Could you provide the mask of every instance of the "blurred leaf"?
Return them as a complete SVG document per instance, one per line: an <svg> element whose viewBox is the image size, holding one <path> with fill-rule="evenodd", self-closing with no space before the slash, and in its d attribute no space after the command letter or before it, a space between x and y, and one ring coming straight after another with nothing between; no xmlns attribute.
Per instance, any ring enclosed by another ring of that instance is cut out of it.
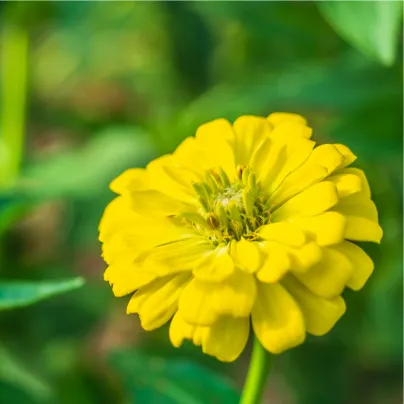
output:
<svg viewBox="0 0 404 404"><path fill-rule="evenodd" d="M267 71L271 70L275 67L284 67L296 60L300 61L311 58L316 61L320 60L328 53L336 54L342 43L329 26L319 14L314 2L294 2L292 13L289 2L282 1L260 2L203 2L189 2L190 6L199 12L208 23L215 35L215 58L213 67L216 77L227 79L231 76L236 77L245 75L247 67L258 66Z"/></svg>
<svg viewBox="0 0 404 404"><path fill-rule="evenodd" d="M166 2L165 5L167 9L167 17L170 22L171 28L168 33L172 43L173 55L174 61L183 83L190 89L192 93L198 94L205 90L209 81L209 63L212 55L212 42L211 33L203 20L199 14L195 12L188 2ZM184 32L189 33L184 37Z"/></svg>
<svg viewBox="0 0 404 404"><path fill-rule="evenodd" d="M341 116L345 116L363 105L371 99L401 99L402 95L395 76L386 71L369 67L366 60L353 58L348 55L341 58L332 64L318 63L301 63L291 69L287 69L247 75L244 80L233 83L223 83L212 88L187 106L179 115L174 129L165 132L170 134L172 141L178 141L187 136L194 134L199 125L209 120L222 117L233 120L239 116L248 114L259 115L281 110L300 113L306 115L308 111L314 111L328 115L333 112Z"/></svg>
<svg viewBox="0 0 404 404"><path fill-rule="evenodd" d="M39 378L33 373L26 369L24 365L7 351L5 348L0 345L0 379L2 382L6 382L14 386L19 388L31 396L42 401L50 397L51 391L50 387L48 386Z"/></svg>
<svg viewBox="0 0 404 404"><path fill-rule="evenodd" d="M109 128L91 139L83 148L53 156L30 166L22 173L20 181L17 185L33 198L51 198L62 197L93 198L95 193L104 187L121 171L126 168L142 165L148 162L150 158L154 154L153 147L149 138L140 128Z"/></svg>
<svg viewBox="0 0 404 404"><path fill-rule="evenodd" d="M335 336L335 328L330 333L320 338L309 336L306 342L295 349L292 349L282 354L283 360L286 365L282 372L296 394L296 404L345 404L349 402L349 392L351 381L348 377L342 384L336 381L346 378L349 367L349 346L333 341L333 333Z"/></svg>
<svg viewBox="0 0 404 404"><path fill-rule="evenodd" d="M170 34L175 28L167 25L166 6L161 2L112 2L108 3L84 2L60 2L54 7L58 9L59 18L33 46L32 83L35 93L48 100L47 108L52 109L58 104L64 104L63 113L72 108L81 118L93 120L107 124L113 119L121 119L124 113L127 122L143 122L157 112L165 115L182 99L181 92L187 88L181 84L181 78L172 61L173 47L170 42ZM177 41L174 47L183 47ZM107 92L99 92L103 87Z"/></svg>
<svg viewBox="0 0 404 404"><path fill-rule="evenodd" d="M187 360L177 359L167 359L159 357L148 356L136 350L115 352L111 356L111 362L122 375L126 388L130 395L131 403L187 404L201 404L238 403L239 395L234 386L222 376L214 373L208 369Z"/></svg>
<svg viewBox="0 0 404 404"><path fill-rule="evenodd" d="M0 311L29 305L41 300L66 292L76 289L84 285L84 280L80 277L70 279L55 281L28 282L10 281L0 281Z"/></svg>
<svg viewBox="0 0 404 404"><path fill-rule="evenodd" d="M0 193L0 236L14 223L24 215L28 211L31 206L26 200L19 195L7 193Z"/></svg>
<svg viewBox="0 0 404 404"><path fill-rule="evenodd" d="M361 2L357 1L321 1L317 3L320 10L324 17L337 32L346 40L362 52L388 66L393 64L396 56L397 51L402 14L402 1L365 1Z"/></svg>
<svg viewBox="0 0 404 404"><path fill-rule="evenodd" d="M16 24L3 24L1 36L1 50L2 64L0 73L1 107L0 114L1 118L0 123L0 187L5 188L12 184L19 172L25 138L25 132L26 86L28 67L29 32L25 28ZM15 64L15 59L19 61L18 65Z"/></svg>
<svg viewBox="0 0 404 404"><path fill-rule="evenodd" d="M42 400L35 399L33 396L22 389L0 379L0 396L3 402L7 403L30 404L44 404L44 401Z"/></svg>

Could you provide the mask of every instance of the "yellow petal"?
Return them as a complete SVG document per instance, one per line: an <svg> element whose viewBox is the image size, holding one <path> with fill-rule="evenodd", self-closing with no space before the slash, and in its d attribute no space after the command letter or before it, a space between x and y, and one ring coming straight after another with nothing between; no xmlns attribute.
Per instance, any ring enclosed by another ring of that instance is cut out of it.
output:
<svg viewBox="0 0 404 404"><path fill-rule="evenodd" d="M295 226L291 223L287 222L279 222L277 223L273 223L260 227L259 232L260 237L264 238L265 240L278 242L283 244L290 245L296 247L300 247L304 244L306 240L305 235L299 227Z"/></svg>
<svg viewBox="0 0 404 404"><path fill-rule="evenodd" d="M282 283L296 300L303 314L307 331L313 335L320 336L325 334L330 331L335 324L345 312L346 308L344 300L339 296L334 298L328 299L315 295L304 286L291 275L287 275L282 281Z"/></svg>
<svg viewBox="0 0 404 404"><path fill-rule="evenodd" d="M273 142L266 136L255 148L254 152L253 152L249 162L249 167L251 167L251 172L259 174L257 175L262 176L262 173L268 171L268 156L270 155Z"/></svg>
<svg viewBox="0 0 404 404"><path fill-rule="evenodd" d="M339 203L333 208L333 211L337 211L345 216L347 222L345 232L345 238L357 241L370 241L380 243L383 235L383 232L378 223L378 214L376 206L372 201L362 194L355 194L348 197L341 199Z"/></svg>
<svg viewBox="0 0 404 404"><path fill-rule="evenodd" d="M361 169L350 167L338 170L338 173L345 174L350 174L358 176L361 180L361 188L360 193L363 197L371 199L371 193L368 181L367 180L365 173Z"/></svg>
<svg viewBox="0 0 404 404"><path fill-rule="evenodd" d="M360 177L356 175L347 173L337 174L329 177L327 180L335 184L339 195L339 198L343 198L357 193L361 191L362 187L362 181Z"/></svg>
<svg viewBox="0 0 404 404"><path fill-rule="evenodd" d="M324 248L323 253L322 260L304 273L295 273L295 275L300 281L303 284L314 293L325 298L331 298L340 295L350 279L351 279L353 272L353 266L350 260L343 254L337 250L332 248Z"/></svg>
<svg viewBox="0 0 404 404"><path fill-rule="evenodd" d="M287 176L281 184L269 198L269 202L272 206L276 207L281 205L288 200L310 186L319 182L331 174L335 170L336 170L343 160L342 154L331 144L325 144L315 148L305 162L298 168Z"/></svg>
<svg viewBox="0 0 404 404"><path fill-rule="evenodd" d="M211 290L211 303L213 306L215 311L220 315L229 315L235 317L245 317L250 315L256 296L256 283L254 278L252 275L236 270L232 275L219 284L213 284L216 286L207 285L207 288Z"/></svg>
<svg viewBox="0 0 404 404"><path fill-rule="evenodd" d="M217 247L214 251L210 252L203 261L199 263L193 271L193 275L198 279L204 281L208 281L219 282L225 279L234 272L235 267L233 261L229 255L227 247Z"/></svg>
<svg viewBox="0 0 404 404"><path fill-rule="evenodd" d="M157 262L167 266L167 270L172 272L187 269L191 270L197 266L203 260L206 255L212 251L212 247L205 239L198 237L192 237L177 240L157 246L151 251L151 258Z"/></svg>
<svg viewBox="0 0 404 404"><path fill-rule="evenodd" d="M305 125L307 122L305 118L299 115L294 113L277 112L271 114L267 117L268 121L276 127L279 123L287 121L290 122L300 123Z"/></svg>
<svg viewBox="0 0 404 404"><path fill-rule="evenodd" d="M127 313L138 313L140 318L142 327L146 330L152 330L160 327L168 321L173 316L177 309L179 296L185 285L190 281L190 274L179 274L158 279L147 285L142 287L134 294L129 302L127 309Z"/></svg>
<svg viewBox="0 0 404 404"><path fill-rule="evenodd" d="M202 173L198 173L194 171L180 166L174 165L168 165L163 167L163 169L171 179L177 183L181 190L191 196L195 197L195 192L192 186L193 183L202 181L203 177Z"/></svg>
<svg viewBox="0 0 404 404"><path fill-rule="evenodd" d="M224 119L218 119L204 124L199 127L196 133L196 139L202 150L204 150L207 156L212 168L222 167L230 179L233 179L235 175L235 159L234 152L229 142L229 139L234 138L234 133L231 124Z"/></svg>
<svg viewBox="0 0 404 404"><path fill-rule="evenodd" d="M195 203L195 199L190 189L184 189L184 184L175 180L178 178L172 176L173 173L169 170L167 170L167 167L177 167L175 156L171 155L164 155L148 163L146 168L152 189L157 190L164 195L165 198L171 198L191 205Z"/></svg>
<svg viewBox="0 0 404 404"><path fill-rule="evenodd" d="M205 325L210 325L214 323L219 316L228 315L235 317L245 317L249 315L255 300L256 294L256 285L253 276L240 271L236 271L221 283L204 282L197 279L192 280L181 295L179 302L179 310L181 315L184 320L192 324Z"/></svg>
<svg viewBox="0 0 404 404"><path fill-rule="evenodd" d="M335 185L328 181L324 181L310 187L286 202L279 208L272 213L272 220L276 222L291 218L312 216L317 215L329 209L338 203L338 194Z"/></svg>
<svg viewBox="0 0 404 404"><path fill-rule="evenodd" d="M180 297L178 309L181 317L187 322L191 324L195 324L204 326L213 324L218 317L218 313L213 308L211 288L209 288L210 284L193 279L185 288Z"/></svg>
<svg viewBox="0 0 404 404"><path fill-rule="evenodd" d="M339 168L340 169L346 167L354 162L357 158L348 147L342 144L333 144L344 157L344 159Z"/></svg>
<svg viewBox="0 0 404 404"><path fill-rule="evenodd" d="M112 286L112 290L115 296L119 297L124 296L149 283L156 279L156 274L151 271L145 271L128 259L122 258L109 265L104 274L104 280L108 281Z"/></svg>
<svg viewBox="0 0 404 404"><path fill-rule="evenodd" d="M271 147L264 167L259 174L259 178L264 188L269 194L273 193L290 173L301 165L309 156L313 149L315 142L306 139L298 136L296 137L285 137L278 134L274 131L270 137L271 143Z"/></svg>
<svg viewBox="0 0 404 404"><path fill-rule="evenodd" d="M258 145L270 134L272 127L268 121L265 118L253 116L242 116L237 118L233 125L236 136L236 160L237 164L242 164L247 165Z"/></svg>
<svg viewBox="0 0 404 404"><path fill-rule="evenodd" d="M236 266L242 270L248 273L253 273L258 270L261 264L261 259L259 250L258 245L254 242L246 240L242 237L240 241L233 241L231 245L230 252L232 258Z"/></svg>
<svg viewBox="0 0 404 404"><path fill-rule="evenodd" d="M268 255L273 253L275 261L274 263L276 270L273 274L274 277L282 277L287 269L292 269L297 272L305 272L322 259L322 249L314 242L309 242L299 248L288 246L274 242L265 242L261 243L261 247ZM261 276L270 276L266 270ZM288 257L288 259L285 258L285 253ZM265 267L265 260L262 269ZM275 264L275 263L278 259L280 261Z"/></svg>
<svg viewBox="0 0 404 404"><path fill-rule="evenodd" d="M381 227L376 223L363 217L349 216L347 218L347 224L345 232L345 238L350 240L357 241L368 241L378 243L380 243L383 236L383 231Z"/></svg>
<svg viewBox="0 0 404 404"><path fill-rule="evenodd" d="M345 232L346 220L344 216L337 212L326 212L319 215L311 217L293 219L293 224L300 227L309 237L316 241L319 246L325 246L337 244L343 241Z"/></svg>
<svg viewBox="0 0 404 404"><path fill-rule="evenodd" d="M184 167L192 170L196 172L202 172L209 169L208 158L205 152L194 137L187 137L177 148L173 154L173 160L177 166Z"/></svg>
<svg viewBox="0 0 404 404"><path fill-rule="evenodd" d="M192 245L199 243L200 238L195 237L195 234L189 233L189 229L175 226L169 218L151 219L144 218L139 216L136 220L131 220L125 221L117 220L114 227L107 228L113 233L106 233L108 237L104 236L103 253L105 259L109 264L115 259L120 257L123 253L131 253L133 261L143 255L148 251L152 250L155 246L180 240L192 240Z"/></svg>
<svg viewBox="0 0 404 404"><path fill-rule="evenodd" d="M310 139L312 135L312 129L302 122L298 120L290 120L286 119L280 121L276 123L272 132L272 136L276 136L293 139L300 138Z"/></svg>
<svg viewBox="0 0 404 404"><path fill-rule="evenodd" d="M357 216L362 217L377 223L378 221L378 214L376 206L372 200L360 194L356 194L349 196L342 199L339 202L333 209L333 210L341 213L346 216Z"/></svg>
<svg viewBox="0 0 404 404"><path fill-rule="evenodd" d="M293 146L289 143L283 140L273 139L269 137L263 139L256 148L251 158L251 164L253 169L262 185L265 190L269 191L270 187L274 187L273 183L284 167L286 163L288 154L292 153Z"/></svg>
<svg viewBox="0 0 404 404"><path fill-rule="evenodd" d="M135 190L145 190L150 188L150 181L147 173L145 169L139 168L133 168L125 171L110 183L110 189L114 192L118 194L122 194L129 193Z"/></svg>
<svg viewBox="0 0 404 404"><path fill-rule="evenodd" d="M362 288L372 273L374 268L373 262L369 256L358 246L354 244L347 241L340 244L335 246L334 248L342 253L352 262L353 266L353 271L352 276L347 285L354 290L358 290Z"/></svg>
<svg viewBox="0 0 404 404"><path fill-rule="evenodd" d="M305 339L305 327L303 317L299 307L296 302L288 292L279 284L260 284L259 286L257 299L252 311L252 321L254 332L261 343L269 352L277 354L303 343Z"/></svg>
<svg viewBox="0 0 404 404"><path fill-rule="evenodd" d="M304 272L311 267L321 260L322 256L322 249L314 242L310 242L299 248L293 248L289 247L287 250L291 261L291 267L294 271L299 272Z"/></svg>
<svg viewBox="0 0 404 404"><path fill-rule="evenodd" d="M132 245L137 245L136 241L140 238L135 234L131 234L128 230L124 229L124 230L115 232L107 241L103 243L102 248L103 256L105 260L108 264L111 264L118 260L122 258L129 259L134 263L140 255L149 249L149 248L142 244L139 249L131 249Z"/></svg>
<svg viewBox="0 0 404 404"><path fill-rule="evenodd" d="M156 190L147 190L143 191L135 191L131 193L132 201L132 207L137 214L149 217L154 217L175 215L182 210L193 210L193 208L184 204L183 202L174 199Z"/></svg>
<svg viewBox="0 0 404 404"><path fill-rule="evenodd" d="M177 311L171 321L169 331L169 337L171 342L174 347L180 347L185 338L187 340L191 340L194 344L198 346L202 344L202 338L208 327L204 326L190 324L185 321Z"/></svg>
<svg viewBox="0 0 404 404"><path fill-rule="evenodd" d="M99 240L103 242L107 241L116 231L121 229L127 227L135 226L137 221L139 220L140 216L136 214L130 206L130 199L120 196L111 201L107 206L105 210L99 225Z"/></svg>
<svg viewBox="0 0 404 404"><path fill-rule="evenodd" d="M263 247L262 249L264 257L263 264L261 268L257 273L257 277L261 282L270 283L278 282L291 267L291 261L289 255L285 249L279 248L279 245L275 243L262 243Z"/></svg>
<svg viewBox="0 0 404 404"><path fill-rule="evenodd" d="M207 327L202 336L202 347L204 353L215 357L221 361L226 362L231 362L237 359L243 351L248 340L250 325L250 321L248 317L242 318L236 318L225 316L218 319L214 324L209 327Z"/></svg>

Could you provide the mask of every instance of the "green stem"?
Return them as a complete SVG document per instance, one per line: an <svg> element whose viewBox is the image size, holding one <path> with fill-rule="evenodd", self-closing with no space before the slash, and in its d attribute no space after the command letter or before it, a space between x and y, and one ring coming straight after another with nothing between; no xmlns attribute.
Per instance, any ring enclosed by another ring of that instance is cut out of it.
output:
<svg viewBox="0 0 404 404"><path fill-rule="evenodd" d="M265 387L266 381L270 371L273 360L273 356L265 350L257 338L255 338L248 372L241 397L240 404L259 404Z"/></svg>
<svg viewBox="0 0 404 404"><path fill-rule="evenodd" d="M1 59L0 84L1 92L0 127L0 188L9 186L18 174L21 162L25 135L25 119L26 99L28 48L28 33L25 28L15 25L10 24L3 27L1 39Z"/></svg>

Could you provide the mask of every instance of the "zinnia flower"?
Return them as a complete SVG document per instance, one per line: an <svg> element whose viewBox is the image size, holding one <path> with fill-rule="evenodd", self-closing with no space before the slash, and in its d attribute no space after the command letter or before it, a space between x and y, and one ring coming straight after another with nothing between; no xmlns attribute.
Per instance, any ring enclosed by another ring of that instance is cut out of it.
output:
<svg viewBox="0 0 404 404"><path fill-rule="evenodd" d="M217 357L220 361L233 361L241 354L252 330L265 349L277 354L303 343L307 333L317 336L327 333L345 312L346 306L341 294L345 287L355 290L361 289L373 271L373 262L354 241L380 242L382 236L377 210L372 200L367 180L362 170L348 167L356 158L346 146L339 144L316 145L311 139L312 131L300 115L275 112L268 117L242 116L232 124L222 118L200 126L195 137L186 138L173 153L154 160L144 169L139 168L129 169L112 182L111 189L119 195L107 207L100 225L100 239L103 244L103 256L108 265L105 275L117 297L133 293L127 308L127 313L138 313L144 330L153 330L170 321L169 338L176 348L186 339L201 347L204 353Z"/></svg>

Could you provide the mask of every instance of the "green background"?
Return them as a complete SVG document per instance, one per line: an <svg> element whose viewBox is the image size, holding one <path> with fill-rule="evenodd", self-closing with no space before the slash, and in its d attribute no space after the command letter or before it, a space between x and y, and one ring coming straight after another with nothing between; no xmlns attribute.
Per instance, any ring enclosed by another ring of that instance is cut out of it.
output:
<svg viewBox="0 0 404 404"><path fill-rule="evenodd" d="M327 336L314 339L278 357L263 402L274 404L402 403L402 99L402 5L398 2L128 2L1 2L0 7L0 238L0 403L9 404L237 403L248 364L250 345L235 364L223 364L203 355L189 343L179 349L170 347L166 327L149 334L141 330L137 316L125 316L126 298L116 299L101 278L106 265L101 261L97 227L104 208L113 197L107 184L125 168L143 166L155 157L171 151L203 122L222 116L232 120L243 114L266 115L275 111L297 112L307 117L318 142L344 142L359 156L357 165L367 172L385 235L381 246L363 245L375 262L375 273L361 293L345 292L348 312Z"/></svg>

